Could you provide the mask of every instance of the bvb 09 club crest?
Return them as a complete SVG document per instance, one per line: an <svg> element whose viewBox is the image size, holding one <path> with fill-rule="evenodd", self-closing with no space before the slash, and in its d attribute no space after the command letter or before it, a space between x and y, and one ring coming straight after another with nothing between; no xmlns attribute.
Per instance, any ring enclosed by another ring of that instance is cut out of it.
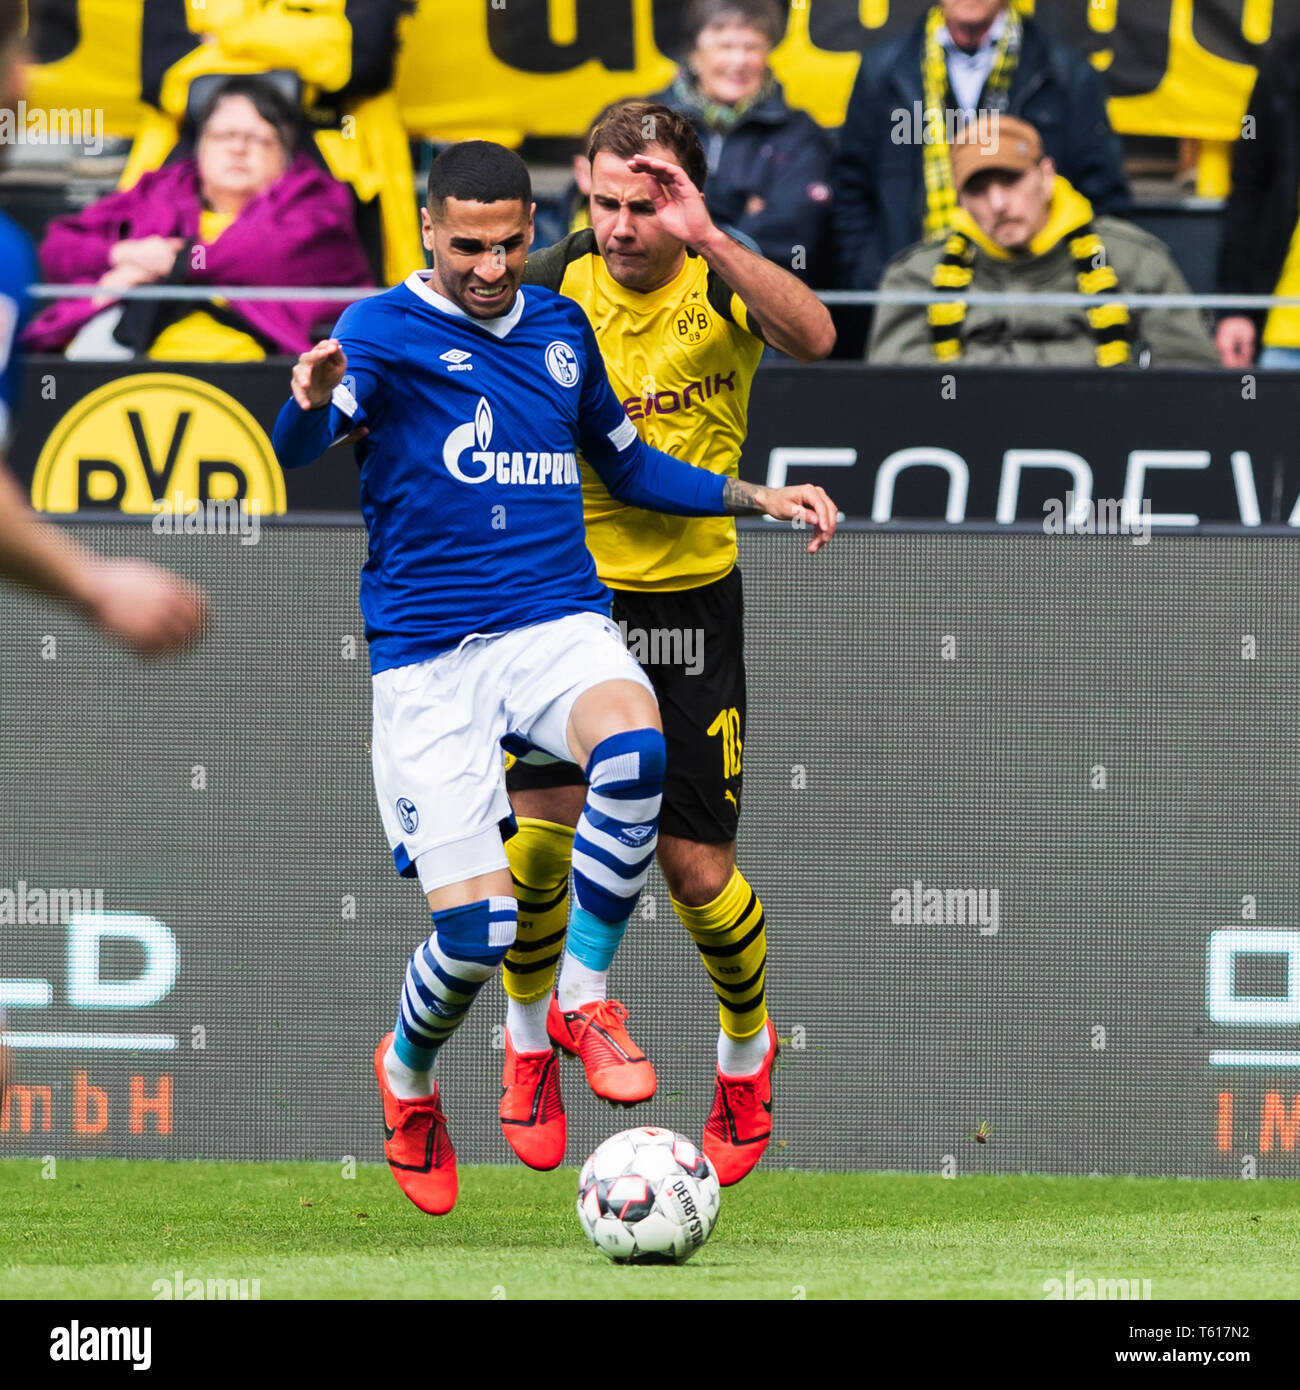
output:
<svg viewBox="0 0 1300 1390"><path fill-rule="evenodd" d="M693 346L703 342L711 335L713 314L711 309L703 302L692 301L683 305L673 318L670 338L683 345Z"/></svg>

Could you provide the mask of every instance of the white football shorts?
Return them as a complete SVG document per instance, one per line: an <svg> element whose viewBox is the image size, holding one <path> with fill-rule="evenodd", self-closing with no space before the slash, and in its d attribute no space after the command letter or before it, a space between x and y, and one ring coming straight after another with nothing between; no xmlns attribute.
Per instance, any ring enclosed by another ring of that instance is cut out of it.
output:
<svg viewBox="0 0 1300 1390"><path fill-rule="evenodd" d="M508 866L500 827L512 816L505 785L502 739L508 736L561 760L574 761L564 736L573 704L588 689L607 680L632 680L654 693L649 680L624 645L618 626L602 614L586 612L501 633L467 638L457 649L426 661L384 671L373 676L372 767L380 814L399 874L418 873L424 892Z"/></svg>

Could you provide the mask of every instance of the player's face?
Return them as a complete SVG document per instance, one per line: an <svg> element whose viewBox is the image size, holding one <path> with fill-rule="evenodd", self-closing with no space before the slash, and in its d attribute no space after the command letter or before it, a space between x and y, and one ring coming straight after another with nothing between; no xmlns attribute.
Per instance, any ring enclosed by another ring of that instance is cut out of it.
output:
<svg viewBox="0 0 1300 1390"><path fill-rule="evenodd" d="M592 161L590 211L597 246L609 272L618 283L633 290L648 291L666 284L678 271L684 251L682 242L662 231L650 193L656 182L650 175L630 172L625 158L603 149ZM677 163L677 155L660 145L650 144L645 152L653 157Z"/></svg>
<svg viewBox="0 0 1300 1390"><path fill-rule="evenodd" d="M440 216L434 219L427 208L421 210L423 244L433 254L433 288L474 318L489 319L507 313L514 303L523 275L527 252L533 238L533 205L526 206L519 199L485 203L447 198Z"/></svg>
<svg viewBox="0 0 1300 1390"><path fill-rule="evenodd" d="M1011 171L990 169L976 174L964 185L959 202L971 215L984 233L1006 250L1017 251L1025 249L1046 223L1056 168L1050 159L1046 159L1019 176Z"/></svg>

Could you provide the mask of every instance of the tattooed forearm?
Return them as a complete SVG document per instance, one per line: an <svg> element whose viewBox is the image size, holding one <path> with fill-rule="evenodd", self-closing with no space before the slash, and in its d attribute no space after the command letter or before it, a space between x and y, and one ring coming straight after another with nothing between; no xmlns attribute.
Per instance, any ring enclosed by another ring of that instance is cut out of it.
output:
<svg viewBox="0 0 1300 1390"><path fill-rule="evenodd" d="M766 492L766 488L735 478L730 478L725 481L723 496L724 509L727 514L735 515L752 514L762 514L766 511L761 499Z"/></svg>

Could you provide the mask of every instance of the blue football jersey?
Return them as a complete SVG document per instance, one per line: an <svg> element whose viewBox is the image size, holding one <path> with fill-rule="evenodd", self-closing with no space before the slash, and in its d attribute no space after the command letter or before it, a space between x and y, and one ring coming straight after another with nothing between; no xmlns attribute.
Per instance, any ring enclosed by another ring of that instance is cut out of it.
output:
<svg viewBox="0 0 1300 1390"><path fill-rule="evenodd" d="M17 344L18 335L30 316L29 286L36 279L36 262L30 239L11 219L0 212L0 451L8 446L17 409L20 386Z"/></svg>
<svg viewBox="0 0 1300 1390"><path fill-rule="evenodd" d="M362 426L370 432L357 446L362 511L369 531L369 556L360 583L373 672L408 664L451 650L472 634L500 632L584 611L608 612L611 600L586 546L578 456L581 452L615 496L637 506L684 515L721 515L724 478L644 446L610 386L590 323L576 302L539 286L520 290L509 313L492 320L475 319L433 290L419 271L388 292L348 306L334 330L347 359L345 376L328 407L305 412L291 399L282 410L274 432L275 450L286 468L309 463L333 441Z"/></svg>

